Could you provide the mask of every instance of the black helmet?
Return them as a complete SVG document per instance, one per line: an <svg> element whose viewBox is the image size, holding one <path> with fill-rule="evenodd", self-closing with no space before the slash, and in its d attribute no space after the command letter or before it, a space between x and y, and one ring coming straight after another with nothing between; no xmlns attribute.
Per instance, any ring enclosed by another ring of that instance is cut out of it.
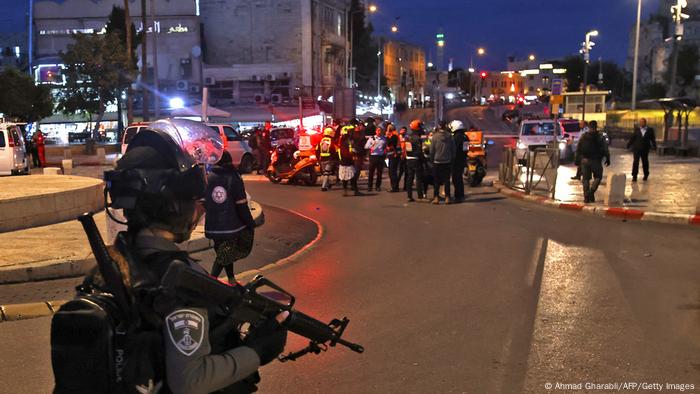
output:
<svg viewBox="0 0 700 394"><path fill-rule="evenodd" d="M202 199L206 189L206 176L200 164L213 164L219 160L223 152L223 143L219 134L201 123L179 119L169 119L155 122L137 134L131 141L125 154L117 163L115 171L105 171L105 202L108 194L110 202L106 204L108 213L110 208L123 209L130 230L136 230L155 224L175 234L179 242L187 240L202 213L198 206L198 200Z"/></svg>

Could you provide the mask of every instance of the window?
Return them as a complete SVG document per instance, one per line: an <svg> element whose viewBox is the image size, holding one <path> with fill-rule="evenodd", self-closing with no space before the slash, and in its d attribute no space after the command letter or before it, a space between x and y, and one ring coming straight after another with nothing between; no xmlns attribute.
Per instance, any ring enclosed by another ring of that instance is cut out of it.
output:
<svg viewBox="0 0 700 394"><path fill-rule="evenodd" d="M337 24L336 28L336 32L338 36L343 36L343 21L342 14L338 13L336 15Z"/></svg>
<svg viewBox="0 0 700 394"><path fill-rule="evenodd" d="M228 126L224 126L223 128L227 141L239 141L242 139L241 138L238 134L232 127Z"/></svg>
<svg viewBox="0 0 700 394"><path fill-rule="evenodd" d="M522 130L521 135L524 136L554 135L555 128L555 124L552 122L545 123L527 123L522 125Z"/></svg>
<svg viewBox="0 0 700 394"><path fill-rule="evenodd" d="M4 148L6 145L4 131L0 130L0 148Z"/></svg>

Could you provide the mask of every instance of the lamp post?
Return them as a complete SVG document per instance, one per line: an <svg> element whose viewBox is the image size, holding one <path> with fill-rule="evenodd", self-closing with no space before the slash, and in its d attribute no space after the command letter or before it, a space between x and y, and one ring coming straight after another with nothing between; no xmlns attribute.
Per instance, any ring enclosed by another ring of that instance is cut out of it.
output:
<svg viewBox="0 0 700 394"><path fill-rule="evenodd" d="M360 10L348 11L349 17L349 27L347 31L349 35L349 50L347 55L349 59L347 64L349 69L349 87L354 87L356 83L355 78L354 55L353 57L354 45L354 15L358 13L362 12L362 9L358 9ZM377 5L371 4L367 8L370 14L378 11Z"/></svg>
<svg viewBox="0 0 700 394"><path fill-rule="evenodd" d="M638 78L638 54L639 50L640 30L641 10L641 6L642 0L637 0L637 17L636 24L635 41L635 45L633 67L632 95L631 102L631 110L634 111L636 110L637 80Z"/></svg>
<svg viewBox="0 0 700 394"><path fill-rule="evenodd" d="M687 7L687 0L677 0L677 4L671 7L672 18L675 24L675 28L673 44L673 48L672 69L670 83L670 91L669 96L675 96L677 93L677 69L679 48L683 35L683 27L682 23L684 19L688 19L689 15L683 13L683 8Z"/></svg>
<svg viewBox="0 0 700 394"><path fill-rule="evenodd" d="M596 37L600 33L596 30L588 32L585 36L585 41L582 43L584 47L580 50L584 57L584 69L583 92L583 99L582 120L585 121L586 109L587 84L588 74L588 66L590 59L590 52L595 43L591 41L591 37Z"/></svg>

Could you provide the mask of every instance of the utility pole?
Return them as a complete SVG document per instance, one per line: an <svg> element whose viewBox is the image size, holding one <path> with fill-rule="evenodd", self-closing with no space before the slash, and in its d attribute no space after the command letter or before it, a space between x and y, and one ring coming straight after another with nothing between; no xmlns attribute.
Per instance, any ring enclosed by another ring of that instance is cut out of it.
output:
<svg viewBox="0 0 700 394"><path fill-rule="evenodd" d="M127 63L129 65L129 69L131 72L131 66L133 62L132 55L132 42L133 40L131 27L132 25L129 7L129 0L124 0L125 20L126 47ZM127 89L127 124L133 123L133 98L132 81L129 77L129 83Z"/></svg>
<svg viewBox="0 0 700 394"><path fill-rule="evenodd" d="M636 110L637 80L638 76L638 55L639 49L640 31L641 9L641 1L643 0L638 0L637 9L636 33L635 36L635 46L633 68L633 77L631 109L632 111Z"/></svg>
<svg viewBox="0 0 700 394"><path fill-rule="evenodd" d="M28 72L30 76L34 79L33 72L33 4L34 0L29 0L28 27Z"/></svg>
<svg viewBox="0 0 700 394"><path fill-rule="evenodd" d="M141 52L141 76L142 102L143 120L148 121L150 120L149 113L149 101L147 71L147 32L148 30L147 25L146 0L141 0L141 15L142 29Z"/></svg>
<svg viewBox="0 0 700 394"><path fill-rule="evenodd" d="M584 57L584 68L583 91L583 98L582 120L585 121L586 109L587 85L588 77L588 67L590 60L590 52L595 43L591 41L591 37L595 37L599 34L597 30L589 31L585 36L585 40L582 44L582 48L580 51Z"/></svg>
<svg viewBox="0 0 700 394"><path fill-rule="evenodd" d="M152 52L153 58L153 77L154 99L154 113L155 119L160 119L160 97L158 77L158 56L157 49L158 41L157 39L159 31L159 23L156 19L157 12L156 11L156 0L150 0L151 7L151 18L153 26L153 30L152 34L153 40L153 48Z"/></svg>
<svg viewBox="0 0 700 394"><path fill-rule="evenodd" d="M683 13L683 8L687 7L687 0L677 0L677 4L671 7L671 11L673 20L675 23L675 27L673 43L673 50L671 78L669 82L670 88L669 96L673 97L678 94L677 85L677 70L679 49L683 34L683 20L688 19L689 15Z"/></svg>

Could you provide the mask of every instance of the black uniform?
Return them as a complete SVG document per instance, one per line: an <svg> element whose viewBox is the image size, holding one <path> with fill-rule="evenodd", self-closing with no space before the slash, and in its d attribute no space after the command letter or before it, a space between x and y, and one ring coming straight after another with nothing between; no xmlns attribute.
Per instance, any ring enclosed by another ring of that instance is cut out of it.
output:
<svg viewBox="0 0 700 394"><path fill-rule="evenodd" d="M649 161L648 157L650 149L656 149L657 147L655 133L653 128L646 126L643 135L641 128L637 127L635 129L627 144L627 149L631 149L633 153L633 164L632 173L633 181L636 181L638 173L640 158L642 162L644 178L646 180L649 175Z"/></svg>
<svg viewBox="0 0 700 394"><path fill-rule="evenodd" d="M388 168L391 188L389 189L393 192L399 192L399 167L401 159L401 152L399 140L399 136L397 134L393 134L387 138L387 148Z"/></svg>
<svg viewBox="0 0 700 394"><path fill-rule="evenodd" d="M595 130L590 130L581 137L578 143L576 157L576 164L581 166L583 180L584 202L595 202L595 193L603 177L603 171L602 160L605 159L605 165L610 165L610 155L607 143L603 135ZM594 179L593 183L590 182L592 176Z"/></svg>
<svg viewBox="0 0 700 394"><path fill-rule="evenodd" d="M364 146L366 141L364 133L362 131L355 129L352 133L350 150L351 150L353 156L353 160L355 168L355 174L351 181L352 186L356 194L359 194L359 191L357 187L357 182L360 176L360 173L362 169L366 154Z"/></svg>
<svg viewBox="0 0 700 394"><path fill-rule="evenodd" d="M216 253L216 258L212 271L212 276L218 277L223 267L226 269L227 276L230 282L234 282L234 261L247 257L251 252L253 245L255 224L249 209L246 193L241 175L233 165L229 163L226 165L214 167L208 178L206 195L205 193L206 203L205 237L213 240Z"/></svg>
<svg viewBox="0 0 700 394"><path fill-rule="evenodd" d="M425 196L423 183L424 171L424 163L425 161L422 149L422 143L420 135L418 132L412 132L404 139L403 150L403 155L406 165L406 173L405 184L407 195L409 201L413 200L413 183L415 178L416 184L416 189L418 193L418 198L422 200Z"/></svg>
<svg viewBox="0 0 700 394"><path fill-rule="evenodd" d="M466 165L469 148L469 140L463 130L458 130L453 134L453 139L455 143L456 152L455 157L452 163L452 181L455 189L454 196L457 201L463 201L465 197L464 188L464 173Z"/></svg>

